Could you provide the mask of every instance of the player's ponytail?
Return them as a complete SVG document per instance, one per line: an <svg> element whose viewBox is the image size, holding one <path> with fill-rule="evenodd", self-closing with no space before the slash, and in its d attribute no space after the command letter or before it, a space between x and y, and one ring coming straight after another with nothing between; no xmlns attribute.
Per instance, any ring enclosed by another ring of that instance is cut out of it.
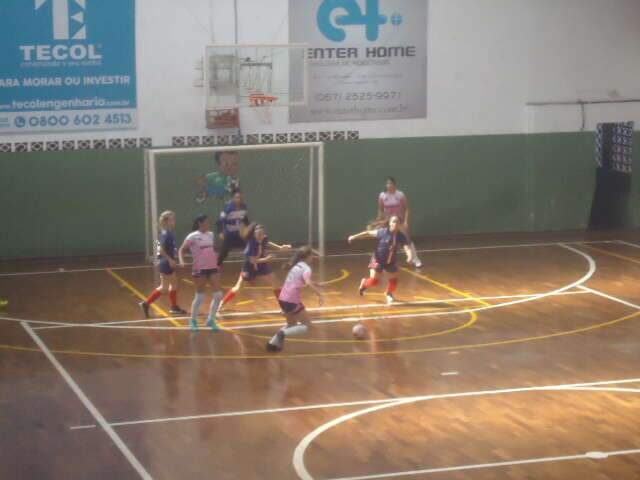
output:
<svg viewBox="0 0 640 480"><path fill-rule="evenodd" d="M311 256L313 252L310 246L304 246L299 248L291 258L283 265L283 269L288 271L292 269L295 265L301 261L305 260Z"/></svg>
<svg viewBox="0 0 640 480"><path fill-rule="evenodd" d="M206 214L202 214L197 216L194 220L193 226L192 227L192 231L197 231L199 230L202 223L208 219L208 217Z"/></svg>

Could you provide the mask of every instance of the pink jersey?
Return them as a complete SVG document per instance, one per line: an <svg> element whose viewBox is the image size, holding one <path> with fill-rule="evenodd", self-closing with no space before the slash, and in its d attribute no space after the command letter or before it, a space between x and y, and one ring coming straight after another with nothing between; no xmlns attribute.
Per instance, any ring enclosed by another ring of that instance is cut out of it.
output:
<svg viewBox="0 0 640 480"><path fill-rule="evenodd" d="M308 264L302 261L296 264L289 272L286 279L279 296L279 300L290 303L298 304L302 303L302 290L311 280L312 271Z"/></svg>
<svg viewBox="0 0 640 480"><path fill-rule="evenodd" d="M194 260L193 269L196 271L218 268L218 255L214 246L214 236L212 232L206 232L194 231L187 236L183 244L190 249Z"/></svg>
<svg viewBox="0 0 640 480"><path fill-rule="evenodd" d="M379 205L381 206L386 219L396 214L399 218L402 223L406 214L407 200L403 192L396 190L393 194L385 191L380 193L379 198Z"/></svg>

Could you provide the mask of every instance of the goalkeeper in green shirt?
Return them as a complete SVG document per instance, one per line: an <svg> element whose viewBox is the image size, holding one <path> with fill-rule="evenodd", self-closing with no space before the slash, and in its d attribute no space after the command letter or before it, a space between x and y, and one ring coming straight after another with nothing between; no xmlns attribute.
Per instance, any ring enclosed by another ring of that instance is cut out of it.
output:
<svg viewBox="0 0 640 480"><path fill-rule="evenodd" d="M239 181L236 175L239 169L238 156L236 152L216 152L215 159L219 170L200 176L197 180L199 191L196 197L196 202L202 204L210 197L221 199L228 199L239 187Z"/></svg>

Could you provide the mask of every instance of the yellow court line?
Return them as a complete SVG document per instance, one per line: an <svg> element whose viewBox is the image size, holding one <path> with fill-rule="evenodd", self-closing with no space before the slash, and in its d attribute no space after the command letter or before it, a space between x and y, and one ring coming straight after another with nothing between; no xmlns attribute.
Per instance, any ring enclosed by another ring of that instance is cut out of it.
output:
<svg viewBox="0 0 640 480"><path fill-rule="evenodd" d="M417 340L450 334L473 326L477 321L478 317L477 313L473 311L469 311L470 319L463 324L445 330L428 333L409 336L387 338L377 339L371 343L379 344L404 341ZM364 341L353 339L354 340L327 339L329 340L317 339L291 338L287 341L298 343L327 344L362 344ZM266 336L262 335L246 334L242 334L264 339L270 339L272 335ZM229 329L230 332L237 333L234 329Z"/></svg>
<svg viewBox="0 0 640 480"><path fill-rule="evenodd" d="M373 351L296 354L230 355L176 355L119 353L101 352L92 352L69 350L51 350L52 353L72 355L102 357L152 359L201 360L205 359L218 360L237 360L260 359L281 360L307 358L330 358L376 356L434 352L452 350L474 349L530 342L582 333L610 326L627 321L640 316L640 311L609 321L580 328L543 335L491 342L411 349ZM0 349L41 352L41 349L0 344Z"/></svg>
<svg viewBox="0 0 640 480"><path fill-rule="evenodd" d="M246 300L239 302L235 303L235 305L239 306L254 303L254 300Z"/></svg>
<svg viewBox="0 0 640 480"><path fill-rule="evenodd" d="M341 269L341 275L325 282L318 282L317 285L324 286L334 284L346 280L350 276L351 272L345 269ZM249 285L241 287L244 289L251 290L272 290L272 287L268 286L253 286ZM194 286L194 282L185 278L181 281ZM222 288L227 289L233 288L233 286L223 285Z"/></svg>
<svg viewBox="0 0 640 480"><path fill-rule="evenodd" d="M377 343L420 339L454 332L471 326L477 322L477 313L471 312L471 317L470 321L460 326L447 330L430 334L423 334L411 336L378 340ZM469 294L455 289L454 288L431 279L428 277L416 274L421 278L449 291L473 300L482 305L491 306L488 303L479 301ZM293 338L289 342L300 343L338 344L355 343L361 343L361 340L326 340ZM221 321L220 325L222 329L230 333L237 335L263 339L267 339L271 337L268 336L235 330L230 322ZM422 313L426 311L439 310L437 307L421 307L421 308L393 310L393 313ZM264 320L258 320L250 319L241 321L247 325L264 322ZM340 318L344 316L344 312L336 314L331 314L323 316L323 318L330 318L335 317ZM370 312L384 315L387 311L378 312ZM343 269L343 275L348 275L348 271ZM414 272L407 270L410 273L414 274ZM445 309L442 314L446 314ZM239 323L234 324L239 326ZM355 313L354 317L357 317Z"/></svg>
<svg viewBox="0 0 640 480"><path fill-rule="evenodd" d="M605 250L590 246L586 245L581 245L585 248L593 250L603 254L607 255L628 261L640 265L640 260L639 260L619 254L611 252Z"/></svg>
<svg viewBox="0 0 640 480"><path fill-rule="evenodd" d="M338 277L334 279L323 282L317 282L318 285L323 286L324 286L337 283L346 279L350 276L350 271L345 269L341 269L341 275Z"/></svg>
<svg viewBox="0 0 640 480"><path fill-rule="evenodd" d="M146 298L143 294L132 285L128 282L122 277L114 272L110 269L106 269L107 274L108 273L136 296L144 301ZM167 318L169 318L172 324L177 327L181 327L182 326L179 322L172 318L170 314L160 307L155 304L151 304L151 307L159 314Z"/></svg>
<svg viewBox="0 0 640 480"><path fill-rule="evenodd" d="M445 331L428 334L377 340L376 343L411 340L420 339L455 332L470 327L476 323L478 316L476 312L470 312L471 316L470 320L465 324ZM468 293L460 291L422 275L417 274L410 270L404 269L404 270L449 291L473 300L484 306L492 306L486 302L480 301ZM361 343L361 340L329 340L307 339L294 338L289 340L290 342L301 343L317 343L324 344L331 343L335 344L356 343ZM267 336L240 331L225 327L221 322L223 329L231 333L239 335L257 338L271 338ZM425 307L418 309L393 310L394 313L419 313L432 310L438 310L437 307ZM329 318L336 315L341 318L345 313L333 314L322 317ZM387 313L385 312L371 312L374 313ZM443 310L443 314L448 313Z"/></svg>
<svg viewBox="0 0 640 480"><path fill-rule="evenodd" d="M444 315L449 310L458 307L454 305L447 307L425 307L410 309L399 309L380 306L385 310L376 311L358 312L356 306L353 313L349 311L332 314L323 315L321 319L342 318L346 316L357 318L358 315L362 316L377 315L383 317L390 315L405 313L420 313L441 311ZM219 322L220 326L227 326L246 325L257 324L279 320L282 320L286 317L279 315L256 319L238 320L234 320L224 321L224 313L222 313L221 318ZM302 339L292 339L299 342ZM235 332L231 327L229 330Z"/></svg>
<svg viewBox="0 0 640 480"><path fill-rule="evenodd" d="M475 301L480 304L488 307L493 305L483 300L477 298L470 293L461 291L446 284L437 281L427 276L413 271L407 268L402 267L402 270L416 277L426 281L451 292L457 294Z"/></svg>

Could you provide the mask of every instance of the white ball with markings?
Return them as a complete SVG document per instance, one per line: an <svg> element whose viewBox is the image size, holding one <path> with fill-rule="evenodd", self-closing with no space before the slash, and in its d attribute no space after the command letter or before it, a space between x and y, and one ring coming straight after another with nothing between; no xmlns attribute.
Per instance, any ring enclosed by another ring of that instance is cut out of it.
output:
<svg viewBox="0 0 640 480"><path fill-rule="evenodd" d="M365 340L367 337L368 333L367 329L363 324L359 323L353 327L352 332L353 335L356 339L361 340Z"/></svg>

